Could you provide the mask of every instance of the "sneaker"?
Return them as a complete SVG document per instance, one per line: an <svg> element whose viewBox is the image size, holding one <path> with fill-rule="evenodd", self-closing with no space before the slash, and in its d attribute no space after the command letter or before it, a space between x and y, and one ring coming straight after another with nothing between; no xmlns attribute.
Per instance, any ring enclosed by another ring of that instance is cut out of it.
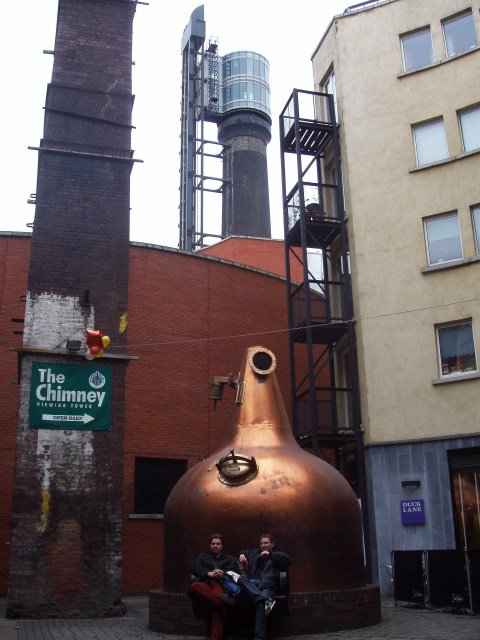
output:
<svg viewBox="0 0 480 640"><path fill-rule="evenodd" d="M233 582L237 582L240 576L241 575L233 571L227 571L226 573L235 581Z"/></svg>
<svg viewBox="0 0 480 640"><path fill-rule="evenodd" d="M272 599L267 599L265 602L264 606L265 610L265 615L268 616L271 612L276 602L276 601Z"/></svg>

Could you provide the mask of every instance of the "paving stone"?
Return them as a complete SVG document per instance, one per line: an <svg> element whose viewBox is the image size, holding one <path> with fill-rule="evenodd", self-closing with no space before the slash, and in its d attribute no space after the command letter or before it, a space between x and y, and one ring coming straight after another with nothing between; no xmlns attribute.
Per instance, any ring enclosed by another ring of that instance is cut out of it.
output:
<svg viewBox="0 0 480 640"><path fill-rule="evenodd" d="M5 601L0 600L0 640L189 640L201 640L197 638L162 634L148 630L148 597L127 597L123 600L127 608L127 613L123 618L89 619L10 620L4 617ZM423 609L405 606L395 606L392 600L385 599L382 603L382 621L378 624L368 628L291 637L290 640L480 640L480 615L473 615L454 613L444 609Z"/></svg>

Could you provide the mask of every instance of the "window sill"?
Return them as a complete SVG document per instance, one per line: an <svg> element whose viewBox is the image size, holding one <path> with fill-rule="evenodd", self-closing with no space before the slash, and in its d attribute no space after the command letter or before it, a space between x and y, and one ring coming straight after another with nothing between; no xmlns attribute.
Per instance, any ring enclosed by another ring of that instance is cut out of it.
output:
<svg viewBox="0 0 480 640"><path fill-rule="evenodd" d="M475 372L467 373L452 374L452 375L439 378L432 380L432 385L438 385L458 382L475 379L480 379L480 372L476 371Z"/></svg>
<svg viewBox="0 0 480 640"><path fill-rule="evenodd" d="M398 78L401 79L441 66L445 64L453 61L480 50L480 46L476 46L468 50L456 55L448 57L438 61L432 63L432 64L425 66L409 71L405 71L397 75Z"/></svg>
<svg viewBox="0 0 480 640"><path fill-rule="evenodd" d="M470 157L475 155L480 154L480 149L476 149L471 151L462 153L455 156L450 156L445 159L439 160L435 162L413 167L409 169L409 173L413 173L427 169L447 164Z"/></svg>
<svg viewBox="0 0 480 640"><path fill-rule="evenodd" d="M480 256L473 256L467 258L450 261L427 266L421 268L421 273L429 273L437 271L442 271L447 269L454 268L461 266L465 266L473 263L480 262Z"/></svg>
<svg viewBox="0 0 480 640"><path fill-rule="evenodd" d="M131 520L163 520L164 516L163 517L163 513L159 514L141 514L132 513L128 514L128 519Z"/></svg>

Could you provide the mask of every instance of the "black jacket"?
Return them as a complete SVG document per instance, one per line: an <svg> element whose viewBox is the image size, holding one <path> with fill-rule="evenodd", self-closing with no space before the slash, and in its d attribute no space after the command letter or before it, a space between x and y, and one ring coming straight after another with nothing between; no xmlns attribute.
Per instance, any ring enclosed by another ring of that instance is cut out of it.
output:
<svg viewBox="0 0 480 640"><path fill-rule="evenodd" d="M291 563L290 557L285 552L278 551L274 547L270 552L269 556L266 561L263 568L260 572L260 583L259 588L264 589L270 589L277 591L279 587L279 582L280 572L287 570ZM258 572L258 565L260 558L261 549L245 550L241 551L246 557L248 561L247 578L254 578Z"/></svg>
<svg viewBox="0 0 480 640"><path fill-rule="evenodd" d="M238 566L237 561L234 557L227 554L221 553L217 559L211 552L205 552L199 554L194 560L192 564L192 573L196 579L205 580L209 580L208 573L214 569L222 569L224 572L232 570L238 572Z"/></svg>

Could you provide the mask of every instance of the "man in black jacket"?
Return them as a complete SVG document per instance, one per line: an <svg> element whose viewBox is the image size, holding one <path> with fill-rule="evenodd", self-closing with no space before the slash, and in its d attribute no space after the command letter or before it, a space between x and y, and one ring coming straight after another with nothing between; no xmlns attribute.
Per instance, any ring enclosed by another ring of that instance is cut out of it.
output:
<svg viewBox="0 0 480 640"><path fill-rule="evenodd" d="M189 595L194 598L205 600L212 605L211 616L211 640L223 640L224 623L225 617L224 602L221 596L226 593L220 581L228 570L238 570L237 560L233 556L223 553L223 536L217 532L210 535L209 544L209 552L200 553L194 560L192 564L192 572L194 579L191 585Z"/></svg>
<svg viewBox="0 0 480 640"><path fill-rule="evenodd" d="M275 603L275 596L279 588L280 572L288 569L291 563L290 557L286 553L276 550L274 538L272 534L267 533L260 536L260 549L244 550L239 554L239 562L243 575L237 576L237 582L246 593L252 598L256 605L255 618L255 629L254 636L255 640L265 640L266 636L267 624L266 616L271 612Z"/></svg>

